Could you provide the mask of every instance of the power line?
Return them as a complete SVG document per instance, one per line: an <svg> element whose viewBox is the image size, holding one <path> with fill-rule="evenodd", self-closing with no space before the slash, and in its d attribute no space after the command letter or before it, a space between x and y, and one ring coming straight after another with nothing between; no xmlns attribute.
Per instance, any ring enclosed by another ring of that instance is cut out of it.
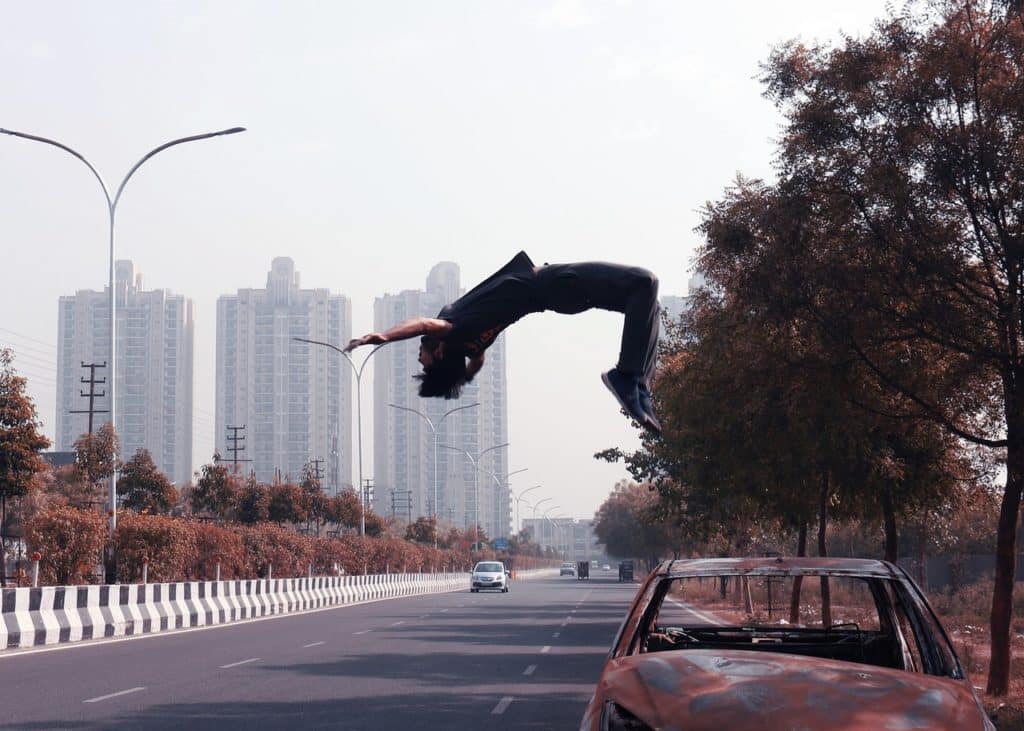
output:
<svg viewBox="0 0 1024 731"><path fill-rule="evenodd" d="M36 339L36 338L13 331L6 328L0 327L0 332L4 332L9 333L23 339L40 344L44 345L55 351L57 350L56 344L52 343Z"/></svg>

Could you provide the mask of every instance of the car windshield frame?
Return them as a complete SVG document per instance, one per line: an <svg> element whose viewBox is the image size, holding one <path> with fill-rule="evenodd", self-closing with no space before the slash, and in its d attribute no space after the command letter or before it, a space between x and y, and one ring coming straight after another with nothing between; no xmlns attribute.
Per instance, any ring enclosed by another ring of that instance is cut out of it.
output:
<svg viewBox="0 0 1024 731"><path fill-rule="evenodd" d="M482 562L477 564L474 569L474 573L500 573L504 571L504 565L498 562Z"/></svg>
<svg viewBox="0 0 1024 731"><path fill-rule="evenodd" d="M699 628L705 639L718 632L738 637L746 633L751 643L733 648L787 652L782 643L791 642L789 647L833 633L837 641L856 642L862 637L888 634L895 652L901 652L906 664L905 671L961 679L965 676L952 644L921 591L906 572L856 566L795 566L775 567L766 565L742 567L718 565L702 567L693 566L684 571L659 570L637 596L615 639L610 656L617 657L642 654L653 651L646 648L656 620L675 582L691 579L718 580L722 577L744 577L749 579L802 578L807 587L816 578L857 579L865 581L878 611L878 631L864 631L853 622L830 627L775 624L759 626L741 622L736 624L725 623L718 627L694 623L691 628ZM701 647L699 637L690 637L685 644L670 649L683 651ZM723 650L722 644L711 642L714 647ZM916 663L909 660L912 655L918 659ZM674 629L687 630L685 625Z"/></svg>

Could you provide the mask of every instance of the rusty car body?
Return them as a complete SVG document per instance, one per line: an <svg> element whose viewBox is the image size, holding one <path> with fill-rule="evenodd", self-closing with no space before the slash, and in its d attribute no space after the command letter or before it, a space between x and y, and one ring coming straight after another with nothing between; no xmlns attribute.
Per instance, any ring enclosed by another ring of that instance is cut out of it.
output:
<svg viewBox="0 0 1024 731"><path fill-rule="evenodd" d="M906 572L892 563L863 559L773 557L744 559L690 559L663 562L642 584L620 628L581 725L581 731L615 731L752 729L774 731L913 729L987 731L994 729L968 680L948 638L922 592Z"/></svg>

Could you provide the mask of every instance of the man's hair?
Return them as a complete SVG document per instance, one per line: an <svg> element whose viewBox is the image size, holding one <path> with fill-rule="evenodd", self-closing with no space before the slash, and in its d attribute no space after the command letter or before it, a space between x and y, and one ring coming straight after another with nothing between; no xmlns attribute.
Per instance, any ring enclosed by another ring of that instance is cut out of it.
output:
<svg viewBox="0 0 1024 731"><path fill-rule="evenodd" d="M453 399L458 398L464 385L472 381L472 376L468 374L465 354L461 349L450 347L445 347L443 357L433 357L431 365L423 367L423 372L413 377L420 381L419 392L419 397L442 397L446 399Z"/></svg>

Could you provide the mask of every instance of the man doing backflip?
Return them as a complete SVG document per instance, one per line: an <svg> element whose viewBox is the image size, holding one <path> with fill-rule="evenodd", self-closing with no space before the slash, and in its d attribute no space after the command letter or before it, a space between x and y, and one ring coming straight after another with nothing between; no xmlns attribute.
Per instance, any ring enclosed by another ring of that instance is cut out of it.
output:
<svg viewBox="0 0 1024 731"><path fill-rule="evenodd" d="M485 351L504 329L527 314L548 310L571 315L595 308L625 313L618 364L601 377L628 415L651 432L660 433L661 427L653 409L649 386L654 373L659 326L658 281L652 273L642 268L597 262L535 266L526 253L521 251L505 266L451 304L444 307L435 318L417 317L406 320L381 333L371 333L348 342L346 353L361 345L385 343L422 336L419 359L424 371L415 377L420 381L419 396L457 398L465 384L471 381L483 364Z"/></svg>

